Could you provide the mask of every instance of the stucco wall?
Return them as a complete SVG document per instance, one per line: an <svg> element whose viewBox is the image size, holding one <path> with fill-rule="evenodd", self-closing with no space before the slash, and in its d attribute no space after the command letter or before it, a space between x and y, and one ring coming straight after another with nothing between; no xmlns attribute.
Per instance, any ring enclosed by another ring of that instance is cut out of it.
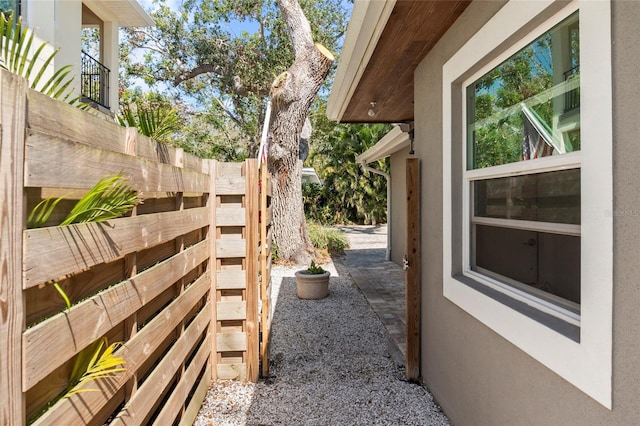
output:
<svg viewBox="0 0 640 426"><path fill-rule="evenodd" d="M547 425L567 425L638 424L640 417L640 362L640 311L637 307L640 296L639 274L640 268L640 194L638 190L640 155L637 140L640 129L638 66L640 62L637 25L640 20L640 2L614 1L612 8L614 92L614 261L613 410L610 411L558 376L444 298L442 294L442 64L502 6L501 1L473 3L415 71L415 129L416 153L422 160L422 212L430 212L422 217L423 272L422 293L422 376L454 425L509 425L518 424Z"/></svg>
<svg viewBox="0 0 640 426"><path fill-rule="evenodd" d="M390 156L391 166L391 220L388 225L388 229L390 233L391 253L391 260L401 265L406 247L406 226L407 222L406 199L406 159L409 158L409 147Z"/></svg>

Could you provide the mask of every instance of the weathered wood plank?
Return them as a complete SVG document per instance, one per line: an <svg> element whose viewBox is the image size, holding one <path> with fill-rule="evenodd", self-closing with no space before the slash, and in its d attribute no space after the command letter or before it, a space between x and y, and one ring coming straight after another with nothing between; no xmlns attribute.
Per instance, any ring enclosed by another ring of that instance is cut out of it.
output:
<svg viewBox="0 0 640 426"><path fill-rule="evenodd" d="M100 223L92 223L28 230L25 234L25 289L50 280L58 279L66 275L81 271L98 264L112 261L122 257L129 253L157 245L207 225L208 221L208 208L196 208L183 211L162 213L117 219Z"/></svg>
<svg viewBox="0 0 640 426"><path fill-rule="evenodd" d="M418 380L420 376L420 302L421 298L420 263L421 254L420 247L420 171L420 160L416 158L409 158L406 163L407 212L413 212L407 218L407 231L406 254L409 266L405 273L406 287L406 376L408 380Z"/></svg>
<svg viewBox="0 0 640 426"><path fill-rule="evenodd" d="M0 204L2 211L0 218L0 292L0 424L15 425L25 424L25 400L21 391L22 373L21 346L21 334L25 327L25 314L22 289L23 231L26 227L25 200L23 183L24 173L24 140L27 99L27 81L4 70L0 72Z"/></svg>
<svg viewBox="0 0 640 426"><path fill-rule="evenodd" d="M222 270L217 272L217 282L216 287L218 290L229 289L246 289L246 271L242 270Z"/></svg>
<svg viewBox="0 0 640 426"><path fill-rule="evenodd" d="M30 129L27 137L25 175L25 186L36 187L92 188L103 176L121 172L127 177L131 186L138 191L173 192L209 192L209 181L208 176L198 172L190 171L166 164L66 140L39 132Z"/></svg>
<svg viewBox="0 0 640 426"><path fill-rule="evenodd" d="M174 375L181 366L181 364L198 341L208 325L210 320L210 306L207 305L198 315L154 369L123 409L112 422L110 426L127 425L141 425L150 413L156 403L172 380ZM209 337L202 343L210 351Z"/></svg>
<svg viewBox="0 0 640 426"><path fill-rule="evenodd" d="M60 314L31 328L24 333L23 343L24 363L24 390L26 391L64 362L140 309L191 270L206 260L209 254L208 242L204 241L181 253L115 286L108 289ZM51 357L50 353L55 353L56 357Z"/></svg>
<svg viewBox="0 0 640 426"><path fill-rule="evenodd" d="M246 319L246 301L232 301L234 302L226 301L221 302L217 302L217 321L228 320L242 320Z"/></svg>
<svg viewBox="0 0 640 426"><path fill-rule="evenodd" d="M247 333L217 333L216 337L217 341L217 347L219 352L232 351L243 351L247 350Z"/></svg>
<svg viewBox="0 0 640 426"><path fill-rule="evenodd" d="M246 177L224 176L218 178L216 182L216 195L244 195L246 187L245 178Z"/></svg>
<svg viewBox="0 0 640 426"><path fill-rule="evenodd" d="M244 164L242 163L234 163L218 162L217 167L217 173L214 175L218 177L227 176L233 176L238 177L242 176L242 172Z"/></svg>
<svg viewBox="0 0 640 426"><path fill-rule="evenodd" d="M28 122L31 129L101 148L116 152L123 153L127 152L126 143L126 128L107 121L62 102L54 100L47 96L31 90L29 98Z"/></svg>
<svg viewBox="0 0 640 426"><path fill-rule="evenodd" d="M246 257L247 245L246 241L243 239L219 239L216 243L216 250L218 258L227 258Z"/></svg>
<svg viewBox="0 0 640 426"><path fill-rule="evenodd" d="M172 332L183 319L185 314L195 306L210 289L210 282L208 274L199 279L182 294L175 299L161 314L157 316L119 350L118 354L126 360L126 371L115 374L105 384L88 383L85 388L99 388L101 392L83 392L61 400L48 410L34 425L38 426L53 425L89 424L91 420L124 385L131 376L135 373L138 366L142 365L149 355L157 349L167 335Z"/></svg>
<svg viewBox="0 0 640 426"><path fill-rule="evenodd" d="M225 226L245 226L246 219L245 216L245 209L240 207L230 208L226 207L217 208L216 217L217 219L216 226L220 227Z"/></svg>
<svg viewBox="0 0 640 426"><path fill-rule="evenodd" d="M152 424L162 426L173 424L175 420L182 408L192 388L209 357L210 337L208 336L205 341L205 345L200 346L191 362L182 376L166 402L163 405L162 409Z"/></svg>
<svg viewBox="0 0 640 426"><path fill-rule="evenodd" d="M219 379L232 380L246 380L246 364L242 363L229 364L225 364L219 363L217 366L217 376Z"/></svg>
<svg viewBox="0 0 640 426"><path fill-rule="evenodd" d="M208 363L204 374L201 378L197 386L193 396L182 417L179 422L179 426L191 426L193 425L208 391L211 374L211 365Z"/></svg>

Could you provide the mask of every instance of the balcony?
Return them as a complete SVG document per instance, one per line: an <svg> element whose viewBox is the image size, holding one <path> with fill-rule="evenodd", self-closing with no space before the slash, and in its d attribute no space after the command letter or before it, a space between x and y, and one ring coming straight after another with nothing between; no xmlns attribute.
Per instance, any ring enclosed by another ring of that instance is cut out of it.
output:
<svg viewBox="0 0 640 426"><path fill-rule="evenodd" d="M565 103L564 112L566 113L580 107L580 91L579 87L565 93ZM567 81L574 79L579 79L580 75L580 69L579 65L569 70L564 73L564 80Z"/></svg>
<svg viewBox="0 0 640 426"><path fill-rule="evenodd" d="M110 107L109 98L109 86L110 70L86 52L82 51L81 62L81 95L84 101L95 106L99 109L104 108L108 111Z"/></svg>

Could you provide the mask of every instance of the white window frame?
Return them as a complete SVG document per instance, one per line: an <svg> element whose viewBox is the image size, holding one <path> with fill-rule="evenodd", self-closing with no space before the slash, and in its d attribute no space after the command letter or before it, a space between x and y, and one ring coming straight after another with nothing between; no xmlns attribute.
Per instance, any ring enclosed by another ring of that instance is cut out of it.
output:
<svg viewBox="0 0 640 426"><path fill-rule="evenodd" d="M443 296L607 408L612 408L612 291L613 273L612 92L611 57L611 7L609 1L575 0L568 4L555 0L533 1L511 0L454 55L443 67ZM525 166L520 162L492 168L496 176L481 175L483 179L508 175L514 171L538 172L581 167L581 313L573 316L556 305L488 278L470 269L470 243L469 236L470 208L469 179L473 178L475 171L466 172L466 129L453 129L453 122L465 126L463 116L452 116L461 113L467 85L536 39L579 9L580 28L581 128L581 151L573 153L532 160ZM465 283L468 278L540 311L551 314L579 327L580 337L578 342ZM467 179L452 174L452 159L457 163ZM453 259L453 246L462 247L460 259ZM453 143L463 153L460 158L452 158ZM462 203L462 211L454 211L454 194ZM540 22L536 28L523 35L523 29L531 27ZM509 45L496 56L496 48ZM461 223L454 223L454 217L462 217ZM453 235L460 235L460 241L452 241ZM462 182L461 186L454 186L454 182ZM454 101L459 108L453 109Z"/></svg>

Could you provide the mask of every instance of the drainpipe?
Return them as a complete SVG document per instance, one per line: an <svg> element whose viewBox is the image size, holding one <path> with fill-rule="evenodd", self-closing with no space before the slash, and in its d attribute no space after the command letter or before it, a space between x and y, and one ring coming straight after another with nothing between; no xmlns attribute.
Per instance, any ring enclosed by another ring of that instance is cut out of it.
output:
<svg viewBox="0 0 640 426"><path fill-rule="evenodd" d="M363 169L372 173L385 177L387 185L387 242L386 255L385 260L390 261L391 259L391 246L390 231L389 229L391 221L391 194L390 179L390 175L379 170L369 166L365 162L359 163Z"/></svg>

